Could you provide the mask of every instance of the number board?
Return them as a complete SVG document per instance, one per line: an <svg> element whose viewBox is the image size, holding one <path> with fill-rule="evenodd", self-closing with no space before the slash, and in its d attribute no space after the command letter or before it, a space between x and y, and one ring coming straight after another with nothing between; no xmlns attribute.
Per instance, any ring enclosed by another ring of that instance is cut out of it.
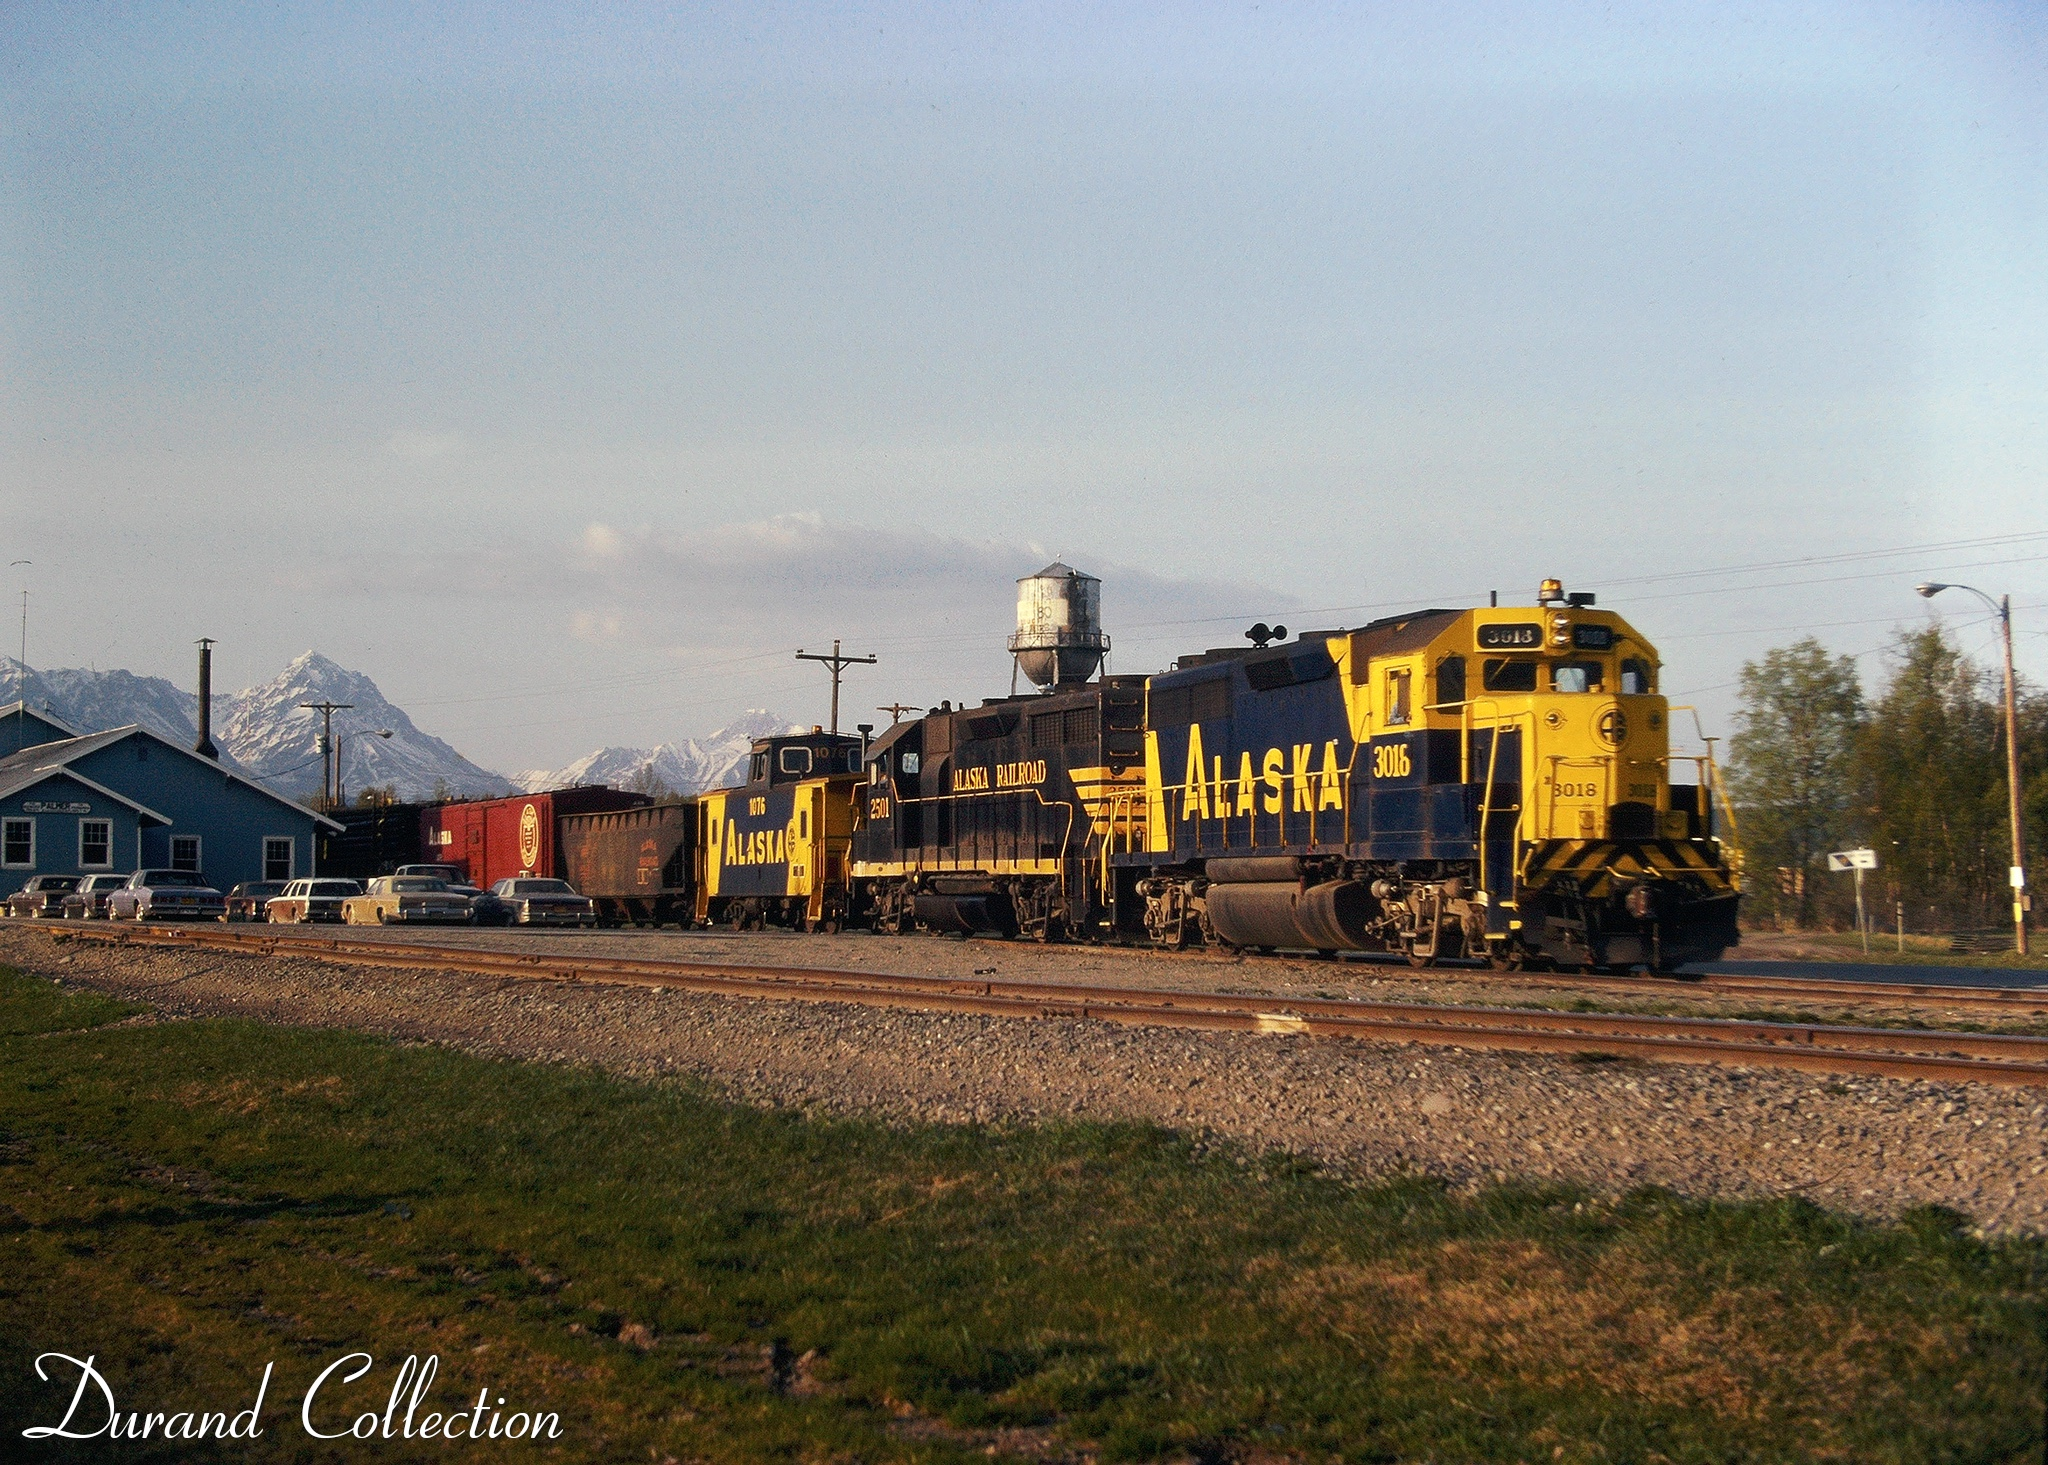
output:
<svg viewBox="0 0 2048 1465"><path fill-rule="evenodd" d="M1613 648L1615 637L1611 626L1588 624L1574 627L1573 643L1576 648L1589 650L1607 650Z"/></svg>
<svg viewBox="0 0 2048 1465"><path fill-rule="evenodd" d="M1536 649L1542 646L1542 629L1538 623L1493 623L1480 625L1477 630L1477 644L1482 649Z"/></svg>

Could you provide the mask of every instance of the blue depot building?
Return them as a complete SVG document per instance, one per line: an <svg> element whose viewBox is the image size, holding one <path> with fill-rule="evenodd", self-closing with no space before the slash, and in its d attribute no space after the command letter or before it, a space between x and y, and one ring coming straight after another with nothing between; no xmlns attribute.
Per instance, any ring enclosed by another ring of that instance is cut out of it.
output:
<svg viewBox="0 0 2048 1465"><path fill-rule="evenodd" d="M313 874L318 830L341 831L341 826L225 767L214 753L202 710L200 749L186 749L137 725L83 734L18 702L0 710L0 896L14 892L33 874L119 872L166 867L200 871L221 890L246 880L281 880Z"/></svg>

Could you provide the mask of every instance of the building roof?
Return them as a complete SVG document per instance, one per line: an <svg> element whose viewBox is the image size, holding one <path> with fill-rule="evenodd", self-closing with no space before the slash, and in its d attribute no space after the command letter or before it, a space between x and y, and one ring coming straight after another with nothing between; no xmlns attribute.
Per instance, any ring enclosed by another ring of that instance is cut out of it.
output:
<svg viewBox="0 0 2048 1465"><path fill-rule="evenodd" d="M0 705L0 719L20 715L35 719L72 737L79 736L78 730L71 727L46 709L38 709L29 705L23 700L18 700L10 704Z"/></svg>
<svg viewBox="0 0 2048 1465"><path fill-rule="evenodd" d="M9 799L43 782L60 777L66 778L131 809L144 819L165 825L173 823L169 818L67 767L54 765L4 769L0 769L0 800Z"/></svg>
<svg viewBox="0 0 2048 1465"><path fill-rule="evenodd" d="M225 765L172 742L138 725L130 725L60 741L32 746L0 759L0 781L19 771L42 769L66 769L71 763L95 751L132 738L141 738L186 758L296 812L339 834L345 826L229 769Z"/></svg>

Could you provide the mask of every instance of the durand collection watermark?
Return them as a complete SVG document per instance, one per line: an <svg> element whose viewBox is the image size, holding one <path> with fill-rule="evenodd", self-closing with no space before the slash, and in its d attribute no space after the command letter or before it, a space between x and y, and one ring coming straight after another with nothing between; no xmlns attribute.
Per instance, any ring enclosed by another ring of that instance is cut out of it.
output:
<svg viewBox="0 0 2048 1465"><path fill-rule="evenodd" d="M551 1440L561 1437L560 1417L556 1412L508 1407L506 1397L486 1385L470 1407L438 1408L429 1392L440 1367L438 1355L409 1355L398 1366L382 1408L351 1413L340 1389L365 1378L376 1366L372 1353L352 1351L326 1364L298 1400L295 1423L310 1438L331 1441L417 1440L443 1442L486 1440ZM80 1358L60 1352L45 1352L35 1359L36 1375L45 1382L64 1384L71 1370L77 1375L61 1419L24 1428L21 1437L30 1440L221 1440L260 1438L273 1415L265 1413L276 1365L267 1362L246 1409L122 1410L112 1383L98 1367L95 1354ZM272 1411L290 1417L289 1404Z"/></svg>

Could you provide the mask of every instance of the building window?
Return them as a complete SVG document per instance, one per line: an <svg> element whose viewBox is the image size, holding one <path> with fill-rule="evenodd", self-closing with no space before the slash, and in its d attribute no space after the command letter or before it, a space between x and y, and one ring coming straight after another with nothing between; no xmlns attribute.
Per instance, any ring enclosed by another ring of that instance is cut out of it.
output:
<svg viewBox="0 0 2048 1465"><path fill-rule="evenodd" d="M109 819L81 819L79 826L79 864L82 869L110 869L112 862L112 825Z"/></svg>
<svg viewBox="0 0 2048 1465"><path fill-rule="evenodd" d="M170 863L174 870L196 872L201 871L201 839L197 836L174 836L170 841L171 854Z"/></svg>
<svg viewBox="0 0 2048 1465"><path fill-rule="evenodd" d="M264 879L268 881L290 881L293 877L295 843L290 837L266 837L263 842L263 857Z"/></svg>
<svg viewBox="0 0 2048 1465"><path fill-rule="evenodd" d="M35 862L34 853L35 820L28 818L9 818L4 821L4 830L0 830L0 862L10 868L32 868Z"/></svg>

